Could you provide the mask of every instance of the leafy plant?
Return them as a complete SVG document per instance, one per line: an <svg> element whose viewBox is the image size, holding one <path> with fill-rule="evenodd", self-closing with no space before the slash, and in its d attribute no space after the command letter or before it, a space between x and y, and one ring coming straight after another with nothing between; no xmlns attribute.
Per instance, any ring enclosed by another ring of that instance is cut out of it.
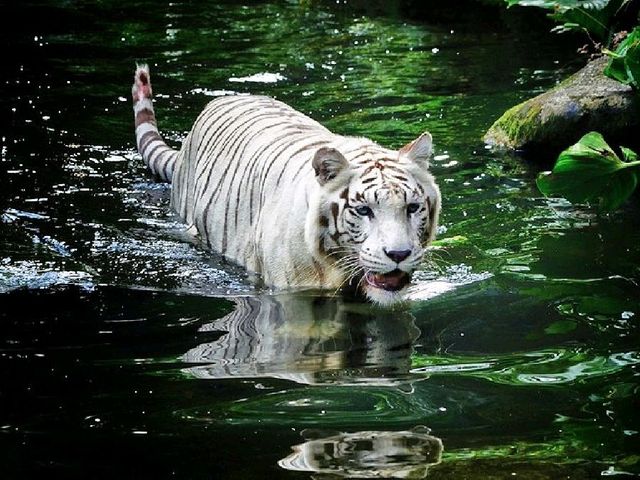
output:
<svg viewBox="0 0 640 480"><path fill-rule="evenodd" d="M621 147L622 161L606 142L599 132L590 132L581 138L579 142L560 153L552 172L542 172L537 179L538 188L545 196L558 196L566 198L573 203L598 202L600 207L604 210L611 211L619 207L633 192L637 186L640 173L640 163L636 153L626 147Z"/></svg>
<svg viewBox="0 0 640 480"><path fill-rule="evenodd" d="M545 0L505 0L508 5L533 6L551 10L550 17L560 24L552 30L558 32L573 31L577 30L584 31L602 43L608 44L612 34L616 32L615 18L622 8L633 0L557 0L553 1Z"/></svg>
<svg viewBox="0 0 640 480"><path fill-rule="evenodd" d="M590 132L582 137L580 141L560 154L552 171L541 173L537 179L538 188L544 195L564 197L573 203L597 202L603 210L615 210L631 195L636 188L640 174L640 163L635 152L625 147L620 148L622 160L605 141L600 133ZM505 0L508 5L533 6L551 10L550 16L560 24L553 31L581 30L587 33L598 50L602 49L611 59L604 72L609 77L640 90L640 31L638 9L640 1L636 0ZM628 29L630 25L635 27L614 51L601 47L610 45L626 32L614 34L620 30Z"/></svg>
<svg viewBox="0 0 640 480"><path fill-rule="evenodd" d="M505 0L509 6L517 5L526 6L533 6L552 9L561 8L576 8L580 7L585 8L603 8L610 0Z"/></svg>
<svg viewBox="0 0 640 480"><path fill-rule="evenodd" d="M625 84L629 84L637 90L640 90L640 27L636 27L620 44L614 53L605 49L605 52L612 57L604 72L608 76Z"/></svg>

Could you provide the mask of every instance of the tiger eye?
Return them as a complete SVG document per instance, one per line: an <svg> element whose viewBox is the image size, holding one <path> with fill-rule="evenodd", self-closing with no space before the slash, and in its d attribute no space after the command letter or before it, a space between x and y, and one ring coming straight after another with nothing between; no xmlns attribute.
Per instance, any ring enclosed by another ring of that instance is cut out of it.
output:
<svg viewBox="0 0 640 480"><path fill-rule="evenodd" d="M416 213L420 208L420 205L417 203L411 203L407 205L407 213L410 214Z"/></svg>
<svg viewBox="0 0 640 480"><path fill-rule="evenodd" d="M373 212L371 208L365 205L362 205L355 208L356 213L361 216L373 217Z"/></svg>

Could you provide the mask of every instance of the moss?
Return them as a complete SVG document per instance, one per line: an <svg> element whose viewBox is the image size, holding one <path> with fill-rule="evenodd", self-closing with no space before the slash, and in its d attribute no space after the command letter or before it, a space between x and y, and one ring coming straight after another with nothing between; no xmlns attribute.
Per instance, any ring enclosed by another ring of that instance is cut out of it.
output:
<svg viewBox="0 0 640 480"><path fill-rule="evenodd" d="M490 128L485 136L485 140L490 143L511 148L518 148L523 145L529 143L532 137L538 135L541 127L540 118L542 107L538 101L534 98L512 107L503 114Z"/></svg>
<svg viewBox="0 0 640 480"><path fill-rule="evenodd" d="M487 143L510 149L547 151L549 153L557 152L576 141L588 131L596 130L608 137L620 139L618 143L629 144L627 140L637 137L637 129L640 124L638 112L640 102L629 87L607 78L601 74L607 59L599 58L589 64L554 88L534 98L525 101L509 109L489 128L484 138Z"/></svg>

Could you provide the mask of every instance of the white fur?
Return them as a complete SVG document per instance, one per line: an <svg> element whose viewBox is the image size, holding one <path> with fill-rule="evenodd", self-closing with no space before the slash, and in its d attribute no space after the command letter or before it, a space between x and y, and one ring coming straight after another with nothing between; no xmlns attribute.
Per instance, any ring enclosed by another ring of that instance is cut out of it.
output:
<svg viewBox="0 0 640 480"><path fill-rule="evenodd" d="M159 145L167 147L146 161L156 174L166 167L166 178L172 181L172 207L209 247L261 277L268 286L279 288L307 288L338 289L350 282L356 285L374 302L387 305L400 301L406 289L391 291L386 279L399 278L389 273L398 270L411 274L420 263L425 247L435 234L440 206L440 192L428 169L427 159L431 152L431 134L425 133L398 151L386 149L365 138L344 137L332 133L314 120L270 97L220 97L208 105L198 118L179 152L173 151L157 138L144 147L143 157ZM144 109L154 112L150 98L151 84L142 86L141 74L149 75L148 69L142 65L137 71L133 89L136 114ZM138 143L145 133L158 131L153 123L145 122L136 129ZM399 262L390 252L411 252ZM410 214L410 204L421 205L420 213ZM371 215L361 214L364 206L371 207ZM404 284L395 282L396 289Z"/></svg>

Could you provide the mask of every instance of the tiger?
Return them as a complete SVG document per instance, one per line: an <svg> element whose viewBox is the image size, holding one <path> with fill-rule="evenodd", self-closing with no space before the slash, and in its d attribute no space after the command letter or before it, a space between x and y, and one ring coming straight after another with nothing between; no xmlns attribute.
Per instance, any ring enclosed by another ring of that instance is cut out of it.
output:
<svg viewBox="0 0 640 480"><path fill-rule="evenodd" d="M143 64L136 67L132 92L137 149L148 168L159 180L171 183L171 206L194 236L206 247L257 276L266 286L277 290L309 288L339 291L343 287L360 293L374 303L389 306L401 302L411 282L412 274L422 262L426 247L435 238L441 206L441 193L429 168L429 158L432 152L432 135L426 131L398 150L387 149L367 138L334 134L321 124L284 103L268 96L238 94L220 96L210 101L196 119L179 150L168 147L159 132L152 101L153 97L149 67Z"/></svg>

